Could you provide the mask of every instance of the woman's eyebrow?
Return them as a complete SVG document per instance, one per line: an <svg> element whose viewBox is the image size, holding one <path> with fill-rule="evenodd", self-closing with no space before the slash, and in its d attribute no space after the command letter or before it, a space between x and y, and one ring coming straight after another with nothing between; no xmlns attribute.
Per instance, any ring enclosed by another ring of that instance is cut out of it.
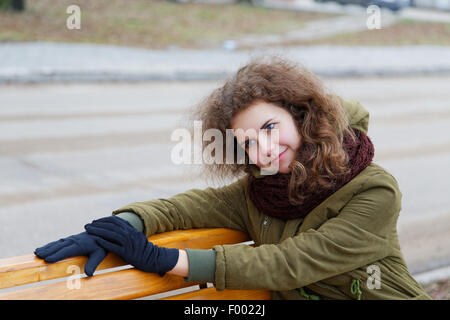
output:
<svg viewBox="0 0 450 320"><path fill-rule="evenodd" d="M268 120L259 128L261 129L265 128L268 123L275 119L276 118L272 118Z"/></svg>
<svg viewBox="0 0 450 320"><path fill-rule="evenodd" d="M276 118L273 118L269 119L266 121L264 123L260 128L261 129L265 128L267 124L275 119ZM241 144L241 145L248 141L249 139L247 136L246 138Z"/></svg>

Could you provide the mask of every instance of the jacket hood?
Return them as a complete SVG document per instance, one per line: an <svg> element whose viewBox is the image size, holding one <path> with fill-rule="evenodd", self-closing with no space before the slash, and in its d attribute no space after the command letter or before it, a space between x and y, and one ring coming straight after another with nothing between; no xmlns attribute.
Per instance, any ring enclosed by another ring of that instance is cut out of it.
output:
<svg viewBox="0 0 450 320"><path fill-rule="evenodd" d="M348 116L350 125L352 128L363 132L366 134L368 133L369 119L369 112L361 104L361 103L356 100L350 99L344 99L339 96L337 96L341 102L344 109Z"/></svg>

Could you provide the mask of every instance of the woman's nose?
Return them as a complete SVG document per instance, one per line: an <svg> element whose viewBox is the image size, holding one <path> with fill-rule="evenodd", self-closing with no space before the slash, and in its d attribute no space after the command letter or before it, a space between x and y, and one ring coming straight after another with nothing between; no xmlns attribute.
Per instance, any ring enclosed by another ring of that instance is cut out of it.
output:
<svg viewBox="0 0 450 320"><path fill-rule="evenodd" d="M259 154L265 157L270 156L271 152L270 139L267 139L267 137L263 135L260 135L259 140L258 146L259 150Z"/></svg>
<svg viewBox="0 0 450 320"><path fill-rule="evenodd" d="M268 137L264 136L263 136L259 138L259 143L258 145L259 151L258 155L260 156L261 163L267 164L274 155L276 155L277 148L277 144Z"/></svg>

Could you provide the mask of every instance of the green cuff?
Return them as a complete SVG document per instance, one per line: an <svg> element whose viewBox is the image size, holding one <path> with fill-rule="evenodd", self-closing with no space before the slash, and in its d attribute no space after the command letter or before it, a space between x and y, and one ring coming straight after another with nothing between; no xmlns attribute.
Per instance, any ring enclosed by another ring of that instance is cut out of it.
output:
<svg viewBox="0 0 450 320"><path fill-rule="evenodd" d="M185 249L188 258L189 268L189 273L187 278L184 278L185 281L190 282L207 282L214 283L215 281L216 258L216 254L214 250L190 249Z"/></svg>
<svg viewBox="0 0 450 320"><path fill-rule="evenodd" d="M116 216L123 219L127 221L134 227L138 230L142 232L143 232L144 228L144 225L142 221L139 216L134 213L130 212L124 212L114 215Z"/></svg>

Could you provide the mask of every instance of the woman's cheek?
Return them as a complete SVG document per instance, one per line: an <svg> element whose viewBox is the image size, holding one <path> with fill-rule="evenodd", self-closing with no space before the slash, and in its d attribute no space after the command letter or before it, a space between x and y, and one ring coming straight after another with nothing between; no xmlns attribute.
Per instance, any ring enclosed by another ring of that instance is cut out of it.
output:
<svg viewBox="0 0 450 320"><path fill-rule="evenodd" d="M252 164L256 164L258 166L260 165L258 159L257 149L255 148L250 148L247 153L248 153L248 157L249 157L251 165Z"/></svg>

